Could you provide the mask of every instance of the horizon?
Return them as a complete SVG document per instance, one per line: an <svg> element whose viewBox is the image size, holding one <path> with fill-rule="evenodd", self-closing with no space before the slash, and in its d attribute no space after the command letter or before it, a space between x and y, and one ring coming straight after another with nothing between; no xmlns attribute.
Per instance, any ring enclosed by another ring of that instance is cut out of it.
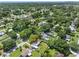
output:
<svg viewBox="0 0 79 59"><path fill-rule="evenodd" d="M79 2L79 0L0 0L0 2Z"/></svg>
<svg viewBox="0 0 79 59"><path fill-rule="evenodd" d="M0 3L3 3L14 2L14 3L17 2L15 3L20 2L18 3L23 2L25 3L30 2L79 2L79 1L0 1Z"/></svg>

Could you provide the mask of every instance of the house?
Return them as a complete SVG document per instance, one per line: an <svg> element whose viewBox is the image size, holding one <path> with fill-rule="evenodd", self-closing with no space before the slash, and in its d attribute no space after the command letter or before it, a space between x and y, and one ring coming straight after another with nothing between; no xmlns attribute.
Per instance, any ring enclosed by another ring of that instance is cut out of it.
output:
<svg viewBox="0 0 79 59"><path fill-rule="evenodd" d="M38 47L39 46L33 45L31 45L33 49L37 49Z"/></svg>
<svg viewBox="0 0 79 59"><path fill-rule="evenodd" d="M22 49L22 54L21 55L22 57L26 57L31 56L31 52L33 51L28 48L27 49L25 48Z"/></svg>
<svg viewBox="0 0 79 59"><path fill-rule="evenodd" d="M17 34L17 39L20 39L20 34L17 33L16 36Z"/></svg>
<svg viewBox="0 0 79 59"><path fill-rule="evenodd" d="M10 55L10 53L6 52L4 52L3 56L5 57L9 57Z"/></svg>
<svg viewBox="0 0 79 59"><path fill-rule="evenodd" d="M60 53L57 53L59 54L55 57L64 57L64 54Z"/></svg>
<svg viewBox="0 0 79 59"><path fill-rule="evenodd" d="M48 40L49 40L49 36L45 33L41 33L43 39Z"/></svg>
<svg viewBox="0 0 79 59"><path fill-rule="evenodd" d="M4 35L4 32L0 32L0 36Z"/></svg>
<svg viewBox="0 0 79 59"><path fill-rule="evenodd" d="M70 35L66 35L65 40L69 41L70 39Z"/></svg>
<svg viewBox="0 0 79 59"><path fill-rule="evenodd" d="M23 47L21 56L24 57L28 56L29 50L30 49L26 49L24 48Z"/></svg>
<svg viewBox="0 0 79 59"><path fill-rule="evenodd" d="M75 26L76 25L72 25L68 27L71 29L71 33L72 32L76 31Z"/></svg>
<svg viewBox="0 0 79 59"><path fill-rule="evenodd" d="M39 40L31 44L31 46L33 49L37 49L39 44L40 44L41 41Z"/></svg>
<svg viewBox="0 0 79 59"><path fill-rule="evenodd" d="M79 45L79 38L77 44Z"/></svg>
<svg viewBox="0 0 79 59"><path fill-rule="evenodd" d="M42 26L48 23L45 21L41 21L43 22L38 23L38 26Z"/></svg>

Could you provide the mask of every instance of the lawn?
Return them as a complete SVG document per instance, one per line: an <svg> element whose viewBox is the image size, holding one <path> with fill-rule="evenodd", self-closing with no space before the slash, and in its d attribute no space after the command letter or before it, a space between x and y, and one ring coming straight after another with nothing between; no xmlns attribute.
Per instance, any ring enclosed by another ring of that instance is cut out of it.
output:
<svg viewBox="0 0 79 59"><path fill-rule="evenodd" d="M9 56L14 57L19 57L21 54L20 48L19 48L15 51L11 52L11 55Z"/></svg>

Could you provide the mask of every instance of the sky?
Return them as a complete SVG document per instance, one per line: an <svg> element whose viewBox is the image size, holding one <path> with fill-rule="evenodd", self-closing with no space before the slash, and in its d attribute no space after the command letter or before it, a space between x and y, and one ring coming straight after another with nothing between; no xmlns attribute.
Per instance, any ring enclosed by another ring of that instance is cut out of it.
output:
<svg viewBox="0 0 79 59"><path fill-rule="evenodd" d="M11 1L20 1L18 2L24 1L28 2L29 1L33 1L31 2L38 1L36 2L41 1L51 1L49 2L58 1L79 1L79 0L0 0L0 2Z"/></svg>

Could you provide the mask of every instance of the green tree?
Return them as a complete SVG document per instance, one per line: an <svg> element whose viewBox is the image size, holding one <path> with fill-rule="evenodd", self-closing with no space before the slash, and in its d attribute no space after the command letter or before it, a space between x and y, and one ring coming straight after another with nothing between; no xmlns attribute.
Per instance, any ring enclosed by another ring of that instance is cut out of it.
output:
<svg viewBox="0 0 79 59"><path fill-rule="evenodd" d="M15 15L21 15L21 13L22 15L21 10L16 10L12 13Z"/></svg>
<svg viewBox="0 0 79 59"><path fill-rule="evenodd" d="M9 51L11 49L16 46L16 42L14 40L10 39L7 40L2 42L4 51Z"/></svg>
<svg viewBox="0 0 79 59"><path fill-rule="evenodd" d="M56 57L57 56L59 52L54 49L48 49L46 52L46 56L49 57Z"/></svg>
<svg viewBox="0 0 79 59"><path fill-rule="evenodd" d="M31 46L26 43L22 46L26 48L31 48L29 47Z"/></svg>
<svg viewBox="0 0 79 59"><path fill-rule="evenodd" d="M10 31L12 32L8 32L8 35L13 39L17 39L17 35L15 31Z"/></svg>
<svg viewBox="0 0 79 59"><path fill-rule="evenodd" d="M25 21L27 20L16 20L15 22L14 20L13 30L17 32L19 32L25 29L26 28L28 28L29 22L30 24L29 20Z"/></svg>
<svg viewBox="0 0 79 59"><path fill-rule="evenodd" d="M32 53L32 57L40 57L42 55L37 51L33 51Z"/></svg>
<svg viewBox="0 0 79 59"><path fill-rule="evenodd" d="M39 12L35 12L37 13L33 13L32 16L34 18L38 18L42 17L42 14Z"/></svg>
<svg viewBox="0 0 79 59"><path fill-rule="evenodd" d="M44 56L45 51L48 49L48 45L46 43L42 42L41 42L38 49L36 50L42 55L40 56Z"/></svg>
<svg viewBox="0 0 79 59"><path fill-rule="evenodd" d="M3 45L4 44L0 43L0 50L3 49Z"/></svg>
<svg viewBox="0 0 79 59"><path fill-rule="evenodd" d="M79 32L75 32L73 36L72 35L69 43L69 44L73 51L78 52L79 50L79 46L78 48L79 44L79 39L78 41L79 36Z"/></svg>
<svg viewBox="0 0 79 59"><path fill-rule="evenodd" d="M42 57L40 56L44 57L45 56L45 52L48 48L48 45L46 43L42 42L41 42L39 46L39 48L38 48L34 51L32 52L32 56L37 57Z"/></svg>
<svg viewBox="0 0 79 59"><path fill-rule="evenodd" d="M48 24L44 24L40 26L39 29L41 32L49 32L50 30L50 25Z"/></svg>
<svg viewBox="0 0 79 59"><path fill-rule="evenodd" d="M20 32L21 39L22 37L24 40L28 38L29 38L30 34L31 36L32 31L29 29L24 29L24 30Z"/></svg>
<svg viewBox="0 0 79 59"><path fill-rule="evenodd" d="M29 38L30 43L32 43L38 40L39 38L39 36L34 34L35 35L31 34Z"/></svg>
<svg viewBox="0 0 79 59"><path fill-rule="evenodd" d="M66 56L68 56L70 54L69 50L69 46L65 40L53 38L51 39L49 39L47 43L50 48L50 49L54 49L53 48L57 50L61 53L62 53Z"/></svg>

